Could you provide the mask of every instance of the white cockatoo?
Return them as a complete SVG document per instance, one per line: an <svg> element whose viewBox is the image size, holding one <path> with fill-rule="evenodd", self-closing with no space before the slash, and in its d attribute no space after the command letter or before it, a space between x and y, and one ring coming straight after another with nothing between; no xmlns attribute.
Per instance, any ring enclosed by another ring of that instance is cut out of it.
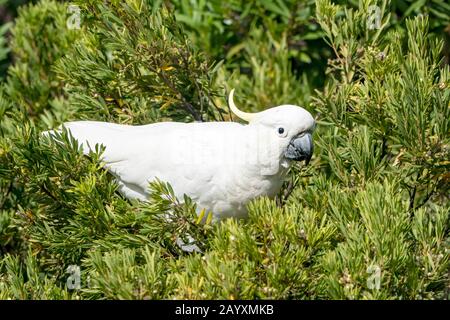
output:
<svg viewBox="0 0 450 320"><path fill-rule="evenodd" d="M63 124L83 148L83 152L87 153L98 144L104 145L105 149L102 158L106 167L115 177L119 185L119 190L126 198L147 200L149 182L158 179L170 183L177 197L182 201L184 193L196 203L199 212L203 209L213 214L213 219L218 220L228 217L246 217L246 206L248 202L260 196L274 197L281 188L283 180L292 161L310 161L313 150L312 132L315 126L315 121L311 114L303 108L292 105L282 105L256 113L246 113L239 110L233 100L234 88L229 94L229 105L232 112L238 117L249 123L245 125L234 122L199 122L191 123L163 122L137 126L91 121L76 121Z"/></svg>

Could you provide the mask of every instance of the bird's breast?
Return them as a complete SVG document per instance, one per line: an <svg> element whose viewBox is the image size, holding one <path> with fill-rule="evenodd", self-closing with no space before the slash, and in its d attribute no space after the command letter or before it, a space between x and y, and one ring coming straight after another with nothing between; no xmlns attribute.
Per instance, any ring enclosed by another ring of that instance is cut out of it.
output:
<svg viewBox="0 0 450 320"><path fill-rule="evenodd" d="M213 212L214 216L218 220L231 217L240 218L245 218L247 215L247 204L251 201L259 197L266 196L273 198L279 191L282 185L285 173L281 170L277 174L269 176L254 173L252 169L247 172L243 172L236 168L233 170L225 170L222 172L228 176L222 177L220 187L212 188L198 198L199 207L205 207Z"/></svg>

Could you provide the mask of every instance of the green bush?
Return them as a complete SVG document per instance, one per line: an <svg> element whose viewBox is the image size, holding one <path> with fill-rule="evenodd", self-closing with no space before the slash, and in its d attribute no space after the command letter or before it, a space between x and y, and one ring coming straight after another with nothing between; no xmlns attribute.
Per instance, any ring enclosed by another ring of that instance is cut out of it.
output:
<svg viewBox="0 0 450 320"><path fill-rule="evenodd" d="M66 6L52 1L42 1L40 5L20 7L18 11L19 16L15 21L12 33L11 49L15 62L8 70L6 91L15 104L15 108L23 108L30 118L38 117L52 109L63 113L65 108L64 101L63 82L59 81L52 69L57 60L63 56L73 44L78 34L73 30L69 30L66 26Z"/></svg>
<svg viewBox="0 0 450 320"><path fill-rule="evenodd" d="M65 4L45 0L21 9L14 25L11 48L15 61L0 89L0 299L437 299L449 299L450 286L449 158L450 154L450 67L445 62L445 44L442 36L450 11L442 0L432 9L405 1L351 1L347 6L325 0L299 2L290 0L237 2L175 1L166 4L161 1L75 1L82 13L81 29L67 30L66 22L70 15ZM294 166L277 199L259 198L250 203L248 220L227 220L215 225L196 215L195 204L189 199L176 199L170 185L161 180L150 184L151 194L147 202L129 201L118 193L116 184L99 160L102 147L86 156L78 150L77 143L65 130L53 142L39 134L68 120L87 119L133 124L162 121L231 120L224 94L234 86L245 109L256 111L281 103L301 104L317 115L316 152L309 167ZM174 242L189 234L199 241L200 253L185 253ZM370 5L379 4L381 24L373 30L366 22L372 19ZM413 16L429 11L430 16Z"/></svg>

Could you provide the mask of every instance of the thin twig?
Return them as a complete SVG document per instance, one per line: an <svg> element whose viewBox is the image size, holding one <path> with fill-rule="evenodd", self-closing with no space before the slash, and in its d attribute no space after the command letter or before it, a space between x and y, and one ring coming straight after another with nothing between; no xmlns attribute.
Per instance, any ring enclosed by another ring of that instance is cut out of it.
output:
<svg viewBox="0 0 450 320"><path fill-rule="evenodd" d="M418 187L414 186L412 191L410 193L409 191L410 199L409 210L411 214L411 217L414 209L414 205L415 199L417 188Z"/></svg>
<svg viewBox="0 0 450 320"><path fill-rule="evenodd" d="M181 93L166 76L163 72L158 72L157 74L172 91L177 94L179 99L181 99L183 103L183 107L193 116L196 121L200 121L203 122L202 116L198 113L192 105L185 98Z"/></svg>

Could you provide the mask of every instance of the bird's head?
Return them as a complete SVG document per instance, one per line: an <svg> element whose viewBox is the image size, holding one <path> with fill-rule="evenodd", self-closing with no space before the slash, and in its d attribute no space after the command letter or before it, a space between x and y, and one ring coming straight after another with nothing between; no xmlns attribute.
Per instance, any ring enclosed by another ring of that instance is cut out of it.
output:
<svg viewBox="0 0 450 320"><path fill-rule="evenodd" d="M281 156L288 160L303 161L308 164L312 156L314 147L312 136L315 125L315 121L311 114L303 108L293 105L283 105L275 107L256 113L247 113L240 110L236 107L233 99L234 89L232 89L229 95L229 104L232 112L239 118L248 122L252 126L254 125L263 126L269 134L268 138L272 141L275 141L281 148Z"/></svg>

